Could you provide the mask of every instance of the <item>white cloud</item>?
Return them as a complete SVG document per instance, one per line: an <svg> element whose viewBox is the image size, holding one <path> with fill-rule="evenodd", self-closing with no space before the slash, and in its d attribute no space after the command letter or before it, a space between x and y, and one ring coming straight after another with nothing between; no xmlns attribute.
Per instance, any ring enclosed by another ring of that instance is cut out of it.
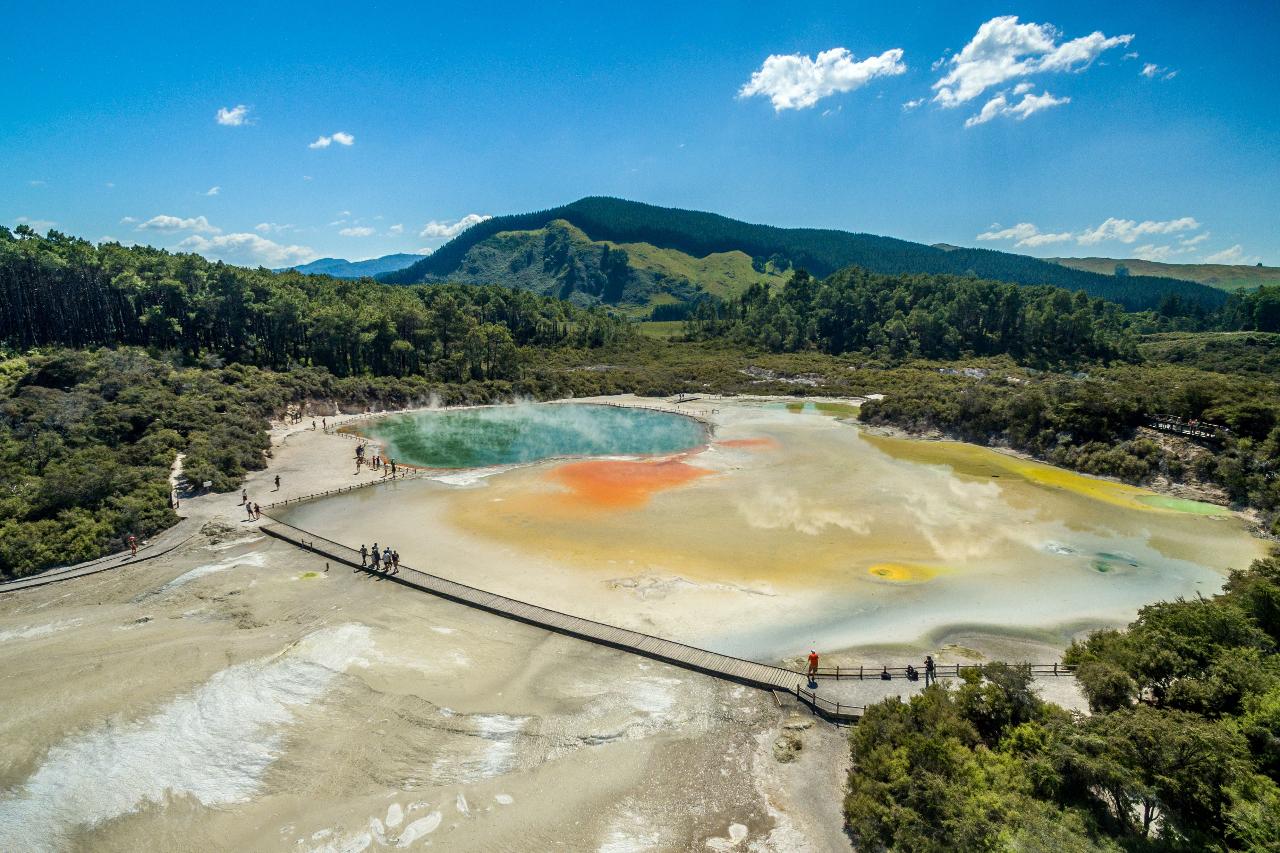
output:
<svg viewBox="0 0 1280 853"><path fill-rule="evenodd" d="M425 238L438 238L451 239L472 226L491 218L492 216L472 213L452 222L434 220L426 224L418 236Z"/></svg>
<svg viewBox="0 0 1280 853"><path fill-rule="evenodd" d="M1012 93L1014 96L1027 93L1031 91L1035 88L1035 84L1025 81L1018 84L1013 88Z"/></svg>
<svg viewBox="0 0 1280 853"><path fill-rule="evenodd" d="M1014 247L1034 247L1072 240L1074 235L1070 232L1054 233L1041 232L1033 223L1023 223L995 231L996 226L991 230L977 235L977 240L988 241L1015 240Z"/></svg>
<svg viewBox="0 0 1280 853"><path fill-rule="evenodd" d="M1235 244L1229 248L1205 257L1205 263L1237 265L1246 264L1257 264L1261 259L1256 256L1247 256L1241 244Z"/></svg>
<svg viewBox="0 0 1280 853"><path fill-rule="evenodd" d="M1042 72L1083 71L1103 52L1119 46L1127 46L1134 36L1130 34L1112 37L1107 37L1098 30L1089 35L1062 43L1040 60L1037 70Z"/></svg>
<svg viewBox="0 0 1280 853"><path fill-rule="evenodd" d="M1193 237L1188 237L1180 238L1179 241L1180 245L1185 246L1195 246L1207 240L1211 236L1209 232L1204 232Z"/></svg>
<svg viewBox="0 0 1280 853"><path fill-rule="evenodd" d="M213 186L208 189L203 195L210 196L215 196L219 195L220 191L220 186Z"/></svg>
<svg viewBox="0 0 1280 853"><path fill-rule="evenodd" d="M314 142L309 144L309 148L316 149L327 148L334 143L348 147L354 144L355 138L351 133L341 132L336 132L329 136L320 136Z"/></svg>
<svg viewBox="0 0 1280 853"><path fill-rule="evenodd" d="M120 224L133 224L138 222L137 218L130 216L125 216L120 220Z"/></svg>
<svg viewBox="0 0 1280 853"><path fill-rule="evenodd" d="M969 43L945 64L950 67L946 74L932 85L936 93L933 100L945 107L954 107L976 98L985 91L1009 80L1041 72L1056 72L1085 69L1100 53L1117 46L1128 44L1133 35L1106 37L1101 31L1056 45L1059 32L1050 24L1019 23L1017 16L999 16L984 22Z"/></svg>
<svg viewBox="0 0 1280 853"><path fill-rule="evenodd" d="M316 254L310 247L295 245L283 245L252 233L233 233L207 238L195 234L178 243L178 249L198 253L211 259L250 266L283 267L307 262L315 258Z"/></svg>
<svg viewBox="0 0 1280 853"><path fill-rule="evenodd" d="M1196 252L1195 246L1184 243L1179 246L1147 244L1138 247L1132 251L1133 257L1143 260L1162 262L1170 260L1178 256Z"/></svg>
<svg viewBox="0 0 1280 853"><path fill-rule="evenodd" d="M1128 60L1135 59L1139 58L1139 53L1135 51L1126 52L1123 57L1124 60Z"/></svg>
<svg viewBox="0 0 1280 853"><path fill-rule="evenodd" d="M262 222L254 226L254 230L264 234L271 233L281 233L285 231L294 230L295 226L291 224L283 224L271 222Z"/></svg>
<svg viewBox="0 0 1280 853"><path fill-rule="evenodd" d="M16 223L20 224L24 224L37 231L47 231L58 224L55 221L35 219L24 216L21 216L16 219Z"/></svg>
<svg viewBox="0 0 1280 853"><path fill-rule="evenodd" d="M148 230L169 233L180 231L192 231L198 233L220 233L220 229L210 224L204 216L200 216L192 218L184 218L168 215L158 215L136 226L136 230Z"/></svg>
<svg viewBox="0 0 1280 853"><path fill-rule="evenodd" d="M810 108L819 100L836 93L856 90L876 77L903 74L907 68L901 61L903 50L897 47L856 62L851 52L841 46L818 53L815 59L801 54L769 55L738 92L738 97L745 98L759 95L768 97L776 110Z"/></svg>
<svg viewBox="0 0 1280 853"><path fill-rule="evenodd" d="M917 108L923 104L925 100L924 98L919 98L915 99L909 100L902 104L902 109L905 111L911 111Z"/></svg>
<svg viewBox="0 0 1280 853"><path fill-rule="evenodd" d="M403 224L396 224L392 225L388 228L388 232L393 235L399 235L403 234L404 230Z"/></svg>
<svg viewBox="0 0 1280 853"><path fill-rule="evenodd" d="M351 237L363 237L372 236L375 232L374 227L362 226L354 226L341 229L338 233L342 236Z"/></svg>
<svg viewBox="0 0 1280 853"><path fill-rule="evenodd" d="M415 250L414 254L425 255L429 255L433 253L435 249L431 247L423 247Z"/></svg>
<svg viewBox="0 0 1280 853"><path fill-rule="evenodd" d="M1159 78L1165 80L1170 80L1177 76L1178 70L1172 70L1149 62L1144 64L1143 68L1139 73L1143 76L1149 79L1154 79Z"/></svg>
<svg viewBox="0 0 1280 853"><path fill-rule="evenodd" d="M1036 112L1071 102L1069 97L1056 98L1046 91L1040 95L1024 94L1022 100L1012 104L1006 99L1005 94L1001 92L986 102L978 113L971 116L963 123L966 128L982 124L1002 115L1010 115L1019 120L1024 120ZM1018 86L1013 93L1018 94Z"/></svg>
<svg viewBox="0 0 1280 853"><path fill-rule="evenodd" d="M217 124L227 126L240 126L248 123L248 116L249 108L245 105L241 104L231 108L223 107L219 108L215 116Z"/></svg>
<svg viewBox="0 0 1280 853"><path fill-rule="evenodd" d="M1120 219L1112 217L1104 221L1101 225L1083 232L1076 239L1082 245L1091 245L1110 240L1131 244L1140 238L1149 235L1176 233L1200 228L1200 223L1192 217L1161 221L1148 220L1140 222L1128 219Z"/></svg>

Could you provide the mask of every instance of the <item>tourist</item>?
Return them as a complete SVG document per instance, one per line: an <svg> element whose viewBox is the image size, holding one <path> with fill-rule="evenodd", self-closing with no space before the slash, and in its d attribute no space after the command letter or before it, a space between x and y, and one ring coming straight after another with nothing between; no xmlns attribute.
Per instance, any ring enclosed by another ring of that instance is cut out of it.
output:
<svg viewBox="0 0 1280 853"><path fill-rule="evenodd" d="M322 419L322 430L328 431L327 430L327 419L323 418Z"/></svg>
<svg viewBox="0 0 1280 853"><path fill-rule="evenodd" d="M280 477L277 473L274 478L275 491L279 491L281 483Z"/></svg>
<svg viewBox="0 0 1280 853"><path fill-rule="evenodd" d="M259 504L255 503L253 505L253 515L255 520L260 520L261 516L261 509Z"/></svg>
<svg viewBox="0 0 1280 853"><path fill-rule="evenodd" d="M384 549L383 556L383 562L384 568L389 572L392 564L391 548L390 550L389 546Z"/></svg>
<svg viewBox="0 0 1280 853"><path fill-rule="evenodd" d="M935 682L937 678L936 671L936 665L931 655L926 655L924 671L925 673L925 683L926 687Z"/></svg>
<svg viewBox="0 0 1280 853"><path fill-rule="evenodd" d="M361 558L361 568L365 567L367 564L368 550L366 546L362 544L359 550Z"/></svg>
<svg viewBox="0 0 1280 853"><path fill-rule="evenodd" d="M892 677L887 668L887 666L884 666L880 675L880 679L886 681L891 680Z"/></svg>
<svg viewBox="0 0 1280 853"><path fill-rule="evenodd" d="M314 431L316 428L316 422L313 418L311 424L311 429Z"/></svg>
<svg viewBox="0 0 1280 853"><path fill-rule="evenodd" d="M819 656L815 649L811 651L808 657L808 675L811 682L816 675L819 661Z"/></svg>
<svg viewBox="0 0 1280 853"><path fill-rule="evenodd" d="M246 500L245 504L247 515L247 520L253 520L253 505Z"/></svg>
<svg viewBox="0 0 1280 853"><path fill-rule="evenodd" d="M376 540L373 544L371 551L371 567L374 571L378 571L380 567L381 553Z"/></svg>
<svg viewBox="0 0 1280 853"><path fill-rule="evenodd" d="M913 665L908 664L906 668L906 676L908 681L919 681L919 676L918 672Z"/></svg>
<svg viewBox="0 0 1280 853"><path fill-rule="evenodd" d="M243 505L248 501L247 494L247 489L242 489L242 494L241 505Z"/></svg>
<svg viewBox="0 0 1280 853"><path fill-rule="evenodd" d="M391 557L393 569L393 574L398 574L399 568L399 562L400 556L398 552L393 550L391 553Z"/></svg>
<svg viewBox="0 0 1280 853"><path fill-rule="evenodd" d="M392 478L394 479L396 475L396 464L394 459L389 460L391 471Z"/></svg>
<svg viewBox="0 0 1280 853"><path fill-rule="evenodd" d="M127 539L131 552L131 556L137 556L137 544L136 535L130 534Z"/></svg>

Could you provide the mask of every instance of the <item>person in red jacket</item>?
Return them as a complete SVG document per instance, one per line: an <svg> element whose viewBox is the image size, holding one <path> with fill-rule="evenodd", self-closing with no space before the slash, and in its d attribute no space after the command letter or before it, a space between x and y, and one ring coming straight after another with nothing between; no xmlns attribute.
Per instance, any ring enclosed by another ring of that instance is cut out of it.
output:
<svg viewBox="0 0 1280 853"><path fill-rule="evenodd" d="M808 674L811 681L816 675L818 667L819 656L815 649L811 651L808 657Z"/></svg>

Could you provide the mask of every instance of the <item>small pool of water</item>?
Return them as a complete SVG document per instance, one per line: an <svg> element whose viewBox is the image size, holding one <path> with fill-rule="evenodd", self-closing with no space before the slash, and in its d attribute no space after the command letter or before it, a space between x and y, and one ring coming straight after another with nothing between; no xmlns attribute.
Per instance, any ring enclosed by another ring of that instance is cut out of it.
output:
<svg viewBox="0 0 1280 853"><path fill-rule="evenodd" d="M470 468L523 463L556 457L671 454L694 448L706 443L706 428L690 417L652 410L592 404L520 404L460 410L426 411L393 416L360 424L353 430L382 444L388 457L407 464L433 468Z"/></svg>

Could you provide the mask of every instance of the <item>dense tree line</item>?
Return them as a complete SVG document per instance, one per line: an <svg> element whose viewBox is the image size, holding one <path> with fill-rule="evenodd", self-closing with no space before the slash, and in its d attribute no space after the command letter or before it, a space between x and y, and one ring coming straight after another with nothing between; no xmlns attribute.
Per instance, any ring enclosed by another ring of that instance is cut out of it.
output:
<svg viewBox="0 0 1280 853"><path fill-rule="evenodd" d="M323 367L337 375L428 375L451 381L516 378L516 347L596 347L627 334L626 323L605 313L498 287L445 286L400 288L377 283L247 269L141 246L96 245L51 231L45 238L20 225L14 233L0 226L0 340L17 348L47 345L79 347L130 344L180 352L189 360L209 356L281 370L297 364Z"/></svg>
<svg viewBox="0 0 1280 853"><path fill-rule="evenodd" d="M1135 276L1116 277L1078 270L1023 255L982 249L944 248L885 237L827 229L787 228L750 224L715 214L661 207L613 198L588 197L564 206L532 213L495 217L470 228L425 259L404 270L382 276L383 280L404 283L418 282L428 277L446 278L459 268L471 247L501 232L536 230L557 219L567 220L595 240L643 242L701 257L714 252L741 251L756 259L771 259L825 276L852 264L877 273L895 275L927 274L975 277L1029 285L1050 285L1078 291L1119 303L1134 311L1154 309L1169 295L1177 296L1184 309L1216 309L1226 298L1222 292L1200 284L1166 278Z"/></svg>
<svg viewBox="0 0 1280 853"><path fill-rule="evenodd" d="M934 685L905 703L893 698L872 706L850 736L853 761L845 810L849 828L860 848L912 851L988 850L1127 851L1280 850L1280 707L1280 560L1271 558L1232 574L1223 594L1210 599L1161 603L1145 607L1127 630L1099 632L1068 650L1067 661L1079 666L1079 680L1094 713L1077 717L1036 697L1028 668L993 664L966 674L958 689Z"/></svg>
<svg viewBox="0 0 1280 853"><path fill-rule="evenodd" d="M1171 480L1198 479L1221 487L1235 504L1252 506L1273 517L1280 508L1280 390L1266 377L1227 375L1165 365L1147 364L1092 369L1088 375L1048 374L1010 383L1002 373L979 380L918 383L863 406L860 417L868 423L894 425L916 433L936 429L953 437L981 444L1002 444L1024 451L1057 465L1140 484L1161 474ZM1201 420L1228 427L1221 444L1186 457L1138 434L1147 414L1168 414L1190 420Z"/></svg>
<svg viewBox="0 0 1280 853"><path fill-rule="evenodd" d="M264 468L270 443L265 430L269 419L293 405L316 413L419 406L434 399L446 405L486 403L515 396L558 396L568 391L552 377L535 376L513 383L502 380L446 383L424 377L335 376L324 368L308 367L279 372L238 364L221 367L184 364L175 352L159 358L137 347L87 350L54 349L0 360L0 576L25 574L54 565L78 562L121 549L129 533L143 540L178 521L170 505L170 471L178 453L184 454L180 487L225 491L237 488L247 472Z"/></svg>
<svg viewBox="0 0 1280 853"><path fill-rule="evenodd" d="M1027 288L1000 282L947 276L882 276L852 266L819 282L803 270L796 271L779 293L761 284L751 286L741 297L729 301L703 300L694 307L687 326L692 337L720 337L773 351L815 350L836 355L852 352L882 352L896 358L915 357L951 359L964 355L1008 354L1019 360L1051 363L1135 358L1137 340L1128 330L1120 306L1055 288Z"/></svg>

